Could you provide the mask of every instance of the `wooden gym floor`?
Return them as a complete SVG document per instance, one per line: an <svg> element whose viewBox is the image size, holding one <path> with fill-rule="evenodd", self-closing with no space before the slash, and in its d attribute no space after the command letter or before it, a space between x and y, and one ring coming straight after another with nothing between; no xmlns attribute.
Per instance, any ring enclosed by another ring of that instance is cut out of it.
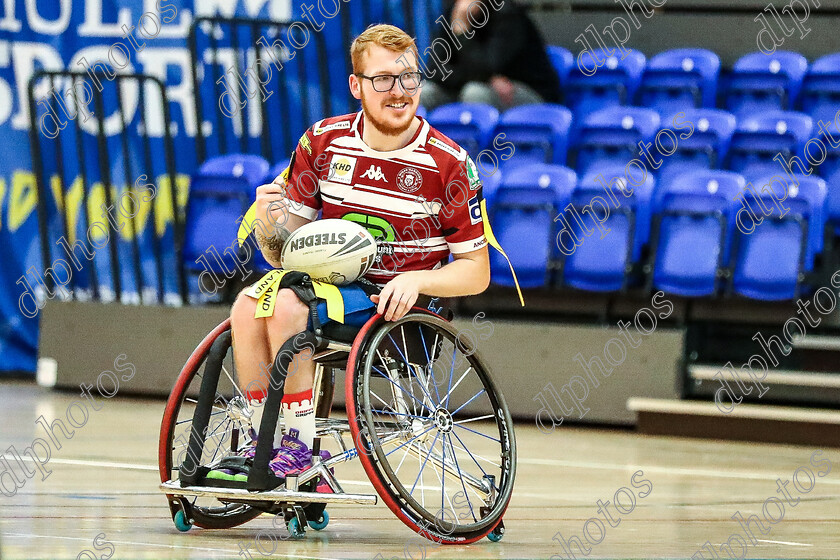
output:
<svg viewBox="0 0 840 560"><path fill-rule="evenodd" d="M416 545L425 545L426 558L568 558L553 536L583 538L584 524L592 541L602 540L585 555L574 547L577 558L691 558L707 540L722 559L730 556L719 548L731 538L733 557L766 558L840 558L840 450L827 449L812 459L815 449L805 446L736 443L636 435L631 432L559 426L552 434L541 434L532 424L520 423L516 432L519 458L516 489L505 519L507 532L500 544L483 540L473 545L442 547L419 537L397 520L385 506L332 506L330 527L319 533L310 529L301 541L279 540L272 558L362 559L423 558ZM89 415L88 423L62 444L45 467L53 472L42 482L38 473L11 497L0 495L0 555L4 559L51 559L106 558L113 548L112 558L247 558L238 545L251 541L250 558L268 558L252 545L257 532L272 527L269 515L233 529L216 531L196 529L184 534L175 530L163 495L158 491L157 440L164 402L116 397ZM12 445L20 452L45 432L34 424L38 417L60 418L77 396L43 389L27 382L0 383L0 451ZM339 468L337 475L348 490L374 493L356 462ZM731 516L740 511L745 518L757 513L766 531L764 535L753 521L754 544ZM797 479L805 494L787 485L788 499L777 491L777 478L788 481L799 468ZM619 525L612 528L598 512L597 500L610 501L606 510ZM617 513L613 502L617 489L619 498L628 514ZM779 505L768 497L778 497L785 508L781 519ZM265 538L263 551L270 552L271 541ZM20 467L6 454L20 477ZM8 489L11 478L1 475ZM778 519L772 525L764 515Z"/></svg>

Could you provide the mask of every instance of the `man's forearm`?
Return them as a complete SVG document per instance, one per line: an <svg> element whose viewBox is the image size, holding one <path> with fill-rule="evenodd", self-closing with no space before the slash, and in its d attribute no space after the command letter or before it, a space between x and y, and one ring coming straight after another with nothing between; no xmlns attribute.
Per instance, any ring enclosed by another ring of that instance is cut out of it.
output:
<svg viewBox="0 0 840 560"><path fill-rule="evenodd" d="M267 262L276 268L280 268L281 264L281 251L283 245L291 234L282 226L277 226L275 234L271 237L267 237L257 230L255 233L258 245L263 255Z"/></svg>
<svg viewBox="0 0 840 560"><path fill-rule="evenodd" d="M425 270L409 272L406 274L417 274L421 285L420 293L436 297L453 297L473 295L483 292L489 284L489 262L484 263L473 259L458 259L436 270Z"/></svg>

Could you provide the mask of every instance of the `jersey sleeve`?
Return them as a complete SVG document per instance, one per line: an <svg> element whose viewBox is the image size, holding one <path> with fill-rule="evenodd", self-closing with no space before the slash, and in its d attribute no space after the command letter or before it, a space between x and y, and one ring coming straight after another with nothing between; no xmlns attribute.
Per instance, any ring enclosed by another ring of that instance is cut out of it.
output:
<svg viewBox="0 0 840 560"><path fill-rule="evenodd" d="M301 136L293 154L289 165L286 190L288 198L298 204L291 204L289 211L294 214L310 220L314 220L322 206L321 196L318 187L318 174L314 164L317 158L313 157L312 140L312 127Z"/></svg>
<svg viewBox="0 0 840 560"><path fill-rule="evenodd" d="M466 160L453 165L446 182L443 205L439 212L439 216L443 234L451 254L468 253L485 247L487 243L484 233L484 221L481 208L482 192L481 182L474 164L468 154Z"/></svg>

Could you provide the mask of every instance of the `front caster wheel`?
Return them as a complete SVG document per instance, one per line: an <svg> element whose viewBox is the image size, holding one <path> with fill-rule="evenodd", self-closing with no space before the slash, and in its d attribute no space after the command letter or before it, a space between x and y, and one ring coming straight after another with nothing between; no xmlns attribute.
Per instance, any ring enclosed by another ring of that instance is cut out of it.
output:
<svg viewBox="0 0 840 560"><path fill-rule="evenodd" d="M175 525L178 530L182 532L186 532L191 529L192 525L187 518L185 513L182 509L176 512L176 513L173 519Z"/></svg>
<svg viewBox="0 0 840 560"><path fill-rule="evenodd" d="M312 520L308 521L308 526L317 531L320 531L327 527L329 520L329 516L326 510L321 514L318 520Z"/></svg>

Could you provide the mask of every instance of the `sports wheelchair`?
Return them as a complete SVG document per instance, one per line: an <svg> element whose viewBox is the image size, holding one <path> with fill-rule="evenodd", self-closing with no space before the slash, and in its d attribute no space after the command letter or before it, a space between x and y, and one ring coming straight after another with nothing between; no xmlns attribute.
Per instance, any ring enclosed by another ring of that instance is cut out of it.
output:
<svg viewBox="0 0 840 560"><path fill-rule="evenodd" d="M459 332L449 321L429 310L415 307L403 318L389 323L376 313L360 329L336 322L320 323L309 277L303 275L297 295L310 306L311 327L284 343L270 367L269 386L254 456L244 488L219 487L205 475L225 457L252 442L251 406L237 385L231 346L230 320L226 320L210 332L192 353L177 379L165 409L159 440L160 489L166 494L176 528L185 532L193 525L211 529L231 528L265 513L283 515L291 538L303 538L307 526L320 531L329 524L328 504L377 504L377 495L347 493L333 473L336 466L358 458L379 497L403 523L425 538L444 544L469 544L486 536L494 542L504 534L503 516L511 498L516 468L516 448L512 421L504 400L479 355L471 333ZM312 468L279 479L268 469L286 374L294 353L311 350L316 367L313 401L317 419ZM346 418L330 418L337 370L345 370ZM319 456L322 440L334 441L338 448L326 461Z"/></svg>

